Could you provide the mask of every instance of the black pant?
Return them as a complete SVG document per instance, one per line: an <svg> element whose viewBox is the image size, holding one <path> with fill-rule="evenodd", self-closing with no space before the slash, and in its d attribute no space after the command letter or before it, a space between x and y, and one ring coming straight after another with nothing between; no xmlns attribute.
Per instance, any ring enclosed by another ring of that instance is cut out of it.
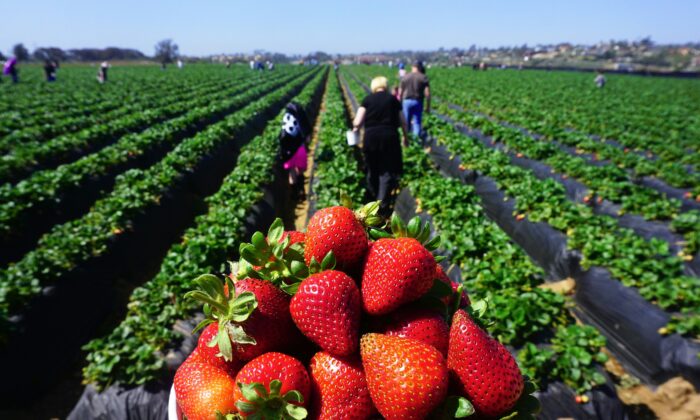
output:
<svg viewBox="0 0 700 420"><path fill-rule="evenodd" d="M374 199L381 201L379 210L379 214L384 217L389 217L392 211L395 198L393 192L398 186L399 175L386 172L379 173L369 170L368 169L367 178L368 188L369 192Z"/></svg>
<svg viewBox="0 0 700 420"><path fill-rule="evenodd" d="M390 216L393 208L394 197L393 192L398 186L399 178L402 171L402 153L398 133L396 127L377 127L365 129L364 147L363 151L367 174L367 183L368 191L373 199L381 201L379 212L384 217Z"/></svg>

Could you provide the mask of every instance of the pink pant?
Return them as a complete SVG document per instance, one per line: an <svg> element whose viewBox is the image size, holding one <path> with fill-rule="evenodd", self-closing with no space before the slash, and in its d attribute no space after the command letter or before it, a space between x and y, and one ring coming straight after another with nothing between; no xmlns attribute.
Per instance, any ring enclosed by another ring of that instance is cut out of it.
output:
<svg viewBox="0 0 700 420"><path fill-rule="evenodd" d="M307 168L307 154L306 147L302 144L295 153L289 160L284 163L284 169L288 170L292 168L297 168L304 172Z"/></svg>

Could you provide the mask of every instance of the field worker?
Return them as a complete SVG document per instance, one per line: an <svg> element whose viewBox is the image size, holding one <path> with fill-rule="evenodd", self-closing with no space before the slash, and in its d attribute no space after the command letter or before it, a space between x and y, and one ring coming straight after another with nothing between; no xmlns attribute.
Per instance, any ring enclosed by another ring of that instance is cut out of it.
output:
<svg viewBox="0 0 700 420"><path fill-rule="evenodd" d="M56 80L56 68L55 64L51 61L49 60L45 60L44 69L45 75L47 82L52 82Z"/></svg>
<svg viewBox="0 0 700 420"><path fill-rule="evenodd" d="M108 69L110 66L108 62L107 61L103 61L98 68L97 77L98 82L101 84L105 83L107 80L107 75Z"/></svg>
<svg viewBox="0 0 700 420"><path fill-rule="evenodd" d="M430 94L429 81L425 73L424 67L420 61L416 61L412 66L411 73L407 74L401 81L399 91L402 101L403 113L406 120L411 125L413 134L417 137L422 138L422 116L425 102L425 112L430 113Z"/></svg>
<svg viewBox="0 0 700 420"><path fill-rule="evenodd" d="M606 83L606 79L602 72L603 71L598 71L597 74L596 79L595 77L594 81L597 86L597 87L602 89L605 85Z"/></svg>
<svg viewBox="0 0 700 420"><path fill-rule="evenodd" d="M6 61L3 67L3 74L11 76L13 83L18 83L19 81L17 65L17 60L15 56Z"/></svg>
<svg viewBox="0 0 700 420"><path fill-rule="evenodd" d="M288 182L292 189L292 194L295 199L304 200L304 172L306 171L308 162L306 145L310 139L311 127L306 113L301 105L295 102L291 102L286 105L282 121L282 128L279 135L280 151L280 156L283 163L283 167L288 173Z"/></svg>
<svg viewBox="0 0 700 420"><path fill-rule="evenodd" d="M400 81L406 74L405 65L403 62L399 62L398 66L399 70L398 69L398 74Z"/></svg>
<svg viewBox="0 0 700 420"><path fill-rule="evenodd" d="M403 144L407 146L407 125L399 101L387 91L387 79L381 76L374 78L371 82L371 94L364 98L353 122L353 131L357 132L364 125L363 153L366 165L368 190L373 199L381 201L379 214L388 218L392 211L394 197L393 192L398 186L399 179L402 173L402 153L398 130L402 129Z"/></svg>

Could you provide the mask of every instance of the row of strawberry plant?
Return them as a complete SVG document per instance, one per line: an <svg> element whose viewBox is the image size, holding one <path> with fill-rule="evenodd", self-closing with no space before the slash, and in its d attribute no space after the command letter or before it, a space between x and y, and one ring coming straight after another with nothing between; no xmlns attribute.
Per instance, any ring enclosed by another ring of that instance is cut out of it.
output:
<svg viewBox="0 0 700 420"><path fill-rule="evenodd" d="M12 86L5 84L0 85L0 132L4 135L35 123L44 124L62 118L82 115L107 109L109 99L116 95L123 95L127 97L137 96L142 87L151 85L172 86L182 80L196 81L204 75L218 77L224 71L212 71L212 66L197 66L198 70L178 73L164 73L155 67L135 66L120 66L111 70L109 83L102 85L95 84L95 67L72 66L59 70L59 80L54 83L41 83L44 71L38 66L22 66L21 84Z"/></svg>
<svg viewBox="0 0 700 420"><path fill-rule="evenodd" d="M640 186L632 182L625 170L613 165L591 165L586 159L569 154L550 142L537 140L514 128L505 127L486 118L455 110L443 103L436 107L439 112L472 129L477 129L494 140L507 146L507 149L527 158L542 161L555 171L580 182L588 188L591 194L621 205L619 215L628 213L637 214L649 221L662 221L671 223L680 216L681 203L677 199L668 198L655 190ZM689 257L700 250L693 238L700 234L700 224L683 232L688 236L684 248Z"/></svg>
<svg viewBox="0 0 700 420"><path fill-rule="evenodd" d="M131 69L127 71L130 77L112 81L108 86L95 86L94 79L94 69L89 73L90 77L85 77L85 68L79 67L73 67L65 76L61 76L60 83L21 83L11 87L4 84L0 85L0 135L7 135L16 130L39 124L45 124L57 118L69 117L81 114L85 108L101 110L105 99L109 99L111 90L132 94L136 94L140 86L148 85L155 81L168 82L161 78L154 78L152 72L135 71ZM24 81L28 73L23 65L21 79ZM5 101L11 97L12 101Z"/></svg>
<svg viewBox="0 0 700 420"><path fill-rule="evenodd" d="M700 298L694 291L700 287L700 279L683 275L683 263L681 259L670 254L667 242L655 239L645 241L629 229L619 227L615 218L595 215L590 207L568 200L563 186L552 179L539 180L531 171L512 165L509 157L500 151L487 148L479 140L464 136L450 124L430 115L428 119L431 134L452 151L460 156L466 168L476 170L493 178L499 187L507 196L516 198L516 213L535 222L544 222L567 235L569 248L580 250L583 256L582 265L586 269L594 265L607 268L616 279L622 281L624 285L636 288L644 298L666 310L682 312L671 323L669 331L682 330L691 336L699 334L698 313Z"/></svg>
<svg viewBox="0 0 700 420"><path fill-rule="evenodd" d="M172 147L182 140L184 135L207 123L212 123L247 104L253 99L284 83L297 76L297 73L280 73L279 77L271 78L262 83L255 79L244 81L237 85L214 94L183 103L181 107L188 110L184 115L153 126L140 133L127 135L111 145L71 163L62 165L55 169L36 172L30 177L14 185L6 184L0 187L0 237L10 237L19 233L24 224L30 221L27 216L39 206L48 207L48 203L57 205L66 200L66 191L75 191L88 181L93 182L104 177L116 175L115 170L128 167L128 163L155 150Z"/></svg>
<svg viewBox="0 0 700 420"><path fill-rule="evenodd" d="M246 240L245 233L246 219L250 211L263 197L263 187L273 182L277 154L280 117L271 122L263 134L255 138L242 150L235 168L225 179L220 190L207 199L208 212L196 219L196 224L184 233L181 243L174 245L167 254L157 275L150 281L133 291L125 319L109 335L92 341L84 347L89 353L87 357L88 365L83 369L84 381L103 387L115 382L125 385L143 384L161 376L165 365L164 355L168 347L181 338L172 328L177 319L190 319L199 310L200 304L181 298L190 289L192 280L204 272L220 272L225 261L232 259L236 254L240 243ZM294 100L306 106L310 116L316 113L309 109L322 86L327 70L315 77Z"/></svg>
<svg viewBox="0 0 700 420"><path fill-rule="evenodd" d="M494 306L486 315L494 321L489 327L490 333L502 343L521 349L518 355L521 368L539 383L544 385L550 381L560 380L580 394L607 382L601 372L601 364L608 360L602 349L606 341L594 327L577 325L567 308L567 298L541 286L545 273L492 221L487 218L474 189L458 180L441 176L424 151L416 145L404 149L406 170L402 182L416 199L418 213L428 213L435 227L441 234L441 247L446 250L449 261L460 266L465 287L471 299L486 299ZM365 91L354 79L349 82L355 96Z"/></svg>
<svg viewBox="0 0 700 420"><path fill-rule="evenodd" d="M16 129L10 134L0 139L0 152L6 153L24 147L35 146L55 136L67 134L95 125L99 125L135 112L140 111L185 99L195 95L204 95L222 88L226 82L222 76L213 80L193 79L188 79L176 85L170 80L155 80L142 86L138 91L112 92L104 98L99 107L85 107L85 112L75 116L52 115L50 119L27 124L21 129Z"/></svg>
<svg viewBox="0 0 700 420"><path fill-rule="evenodd" d="M39 142L16 149L11 153L2 157L0 161L0 179L11 180L16 180L39 168L45 168L68 162L87 153L98 150L121 136L145 129L152 125L180 115L188 111L194 106L204 106L210 101L209 95L214 95L214 98L222 96L223 84L205 89L202 96L194 96L189 92L161 102L162 106L142 111L137 111L131 114L106 123L88 128L74 134L63 135L46 142ZM190 100L184 102L185 97Z"/></svg>
<svg viewBox="0 0 700 420"><path fill-rule="evenodd" d="M507 97L505 91L482 91L477 94L467 89L471 84L451 73L442 71L436 79L436 90L442 98L486 113L499 119L520 125L530 130L543 134L545 138L559 141L589 153L595 153L601 158L630 169L638 176L653 175L678 188L689 187L700 193L700 175L696 172L688 173L680 163L691 165L697 171L700 167L700 160L695 153L688 153L688 148L692 143L683 144L678 135L689 123L691 111L684 109L684 115L677 117L675 136L673 129L664 128L670 119L658 117L677 105L668 103L664 105L657 104L647 107L659 114L653 119L645 121L623 119L621 131L611 130L619 113L619 107L609 114L599 109L590 117L586 117L586 121L604 120L598 127L611 135L615 135L624 148L615 145L576 131L566 129L566 124L577 126L586 131L593 127L588 124L581 124L581 118L575 115L583 108L568 103L566 107L558 107L561 98L542 101L542 106L537 106L530 101L526 102L529 108L523 111L524 104L519 103L518 91L508 90ZM584 104L600 106L599 102L609 95L582 96ZM542 100L542 93L523 89L522 94L538 103ZM625 104L626 109L633 110L631 118L646 110L633 105ZM654 155L646 154L647 150L653 151ZM478 100L478 105L474 106L474 100ZM654 96L659 92L651 91Z"/></svg>
<svg viewBox="0 0 700 420"><path fill-rule="evenodd" d="M354 203L362 203L365 197L364 182L362 173L359 169L354 149L348 146L344 139L348 124L345 106L336 74L330 76L326 90L325 110L322 116L320 128L318 134L318 141L315 158L314 181L313 188L318 207L323 208L338 204L341 193L347 194Z"/></svg>
<svg viewBox="0 0 700 420"><path fill-rule="evenodd" d="M231 141L231 136L245 128L251 119L286 97L291 91L307 81L309 77L305 77L253 102L220 122L209 127L195 136L182 142L159 162L145 170L133 169L119 176L111 194L97 201L88 213L78 219L56 226L39 241L37 248L27 254L19 261L0 271L0 338L7 333L9 315L17 312L45 287L88 261L109 251L109 245L113 238L128 230L132 220L152 207L157 206L162 196L172 190L185 173L190 172L205 158L223 145Z"/></svg>
<svg viewBox="0 0 700 420"><path fill-rule="evenodd" d="M611 76L611 82L602 90L595 89L590 82L590 76L562 73L516 72L465 75L463 71L436 69L433 73L440 79L456 81L459 90L472 97L476 109L488 113L499 110L517 118L521 115L533 120L538 120L543 128L556 131L569 127L583 132L617 140L623 144L641 151L653 151L659 159L696 165L700 162L697 157L687 155L687 149L699 150L700 119L694 116L699 112L697 80L689 80Z"/></svg>

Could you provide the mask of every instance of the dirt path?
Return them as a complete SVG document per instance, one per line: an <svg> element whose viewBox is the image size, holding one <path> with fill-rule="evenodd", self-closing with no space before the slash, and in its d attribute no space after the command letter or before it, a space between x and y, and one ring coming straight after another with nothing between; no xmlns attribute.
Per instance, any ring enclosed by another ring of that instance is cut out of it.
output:
<svg viewBox="0 0 700 420"><path fill-rule="evenodd" d="M297 203L295 210L295 229L299 231L305 231L308 220L310 188L314 166L314 159L318 143L318 136L321 124L326 108L326 101L328 93L328 80L326 84L318 115L316 119L309 148L307 169L304 174L304 183L305 199Z"/></svg>

